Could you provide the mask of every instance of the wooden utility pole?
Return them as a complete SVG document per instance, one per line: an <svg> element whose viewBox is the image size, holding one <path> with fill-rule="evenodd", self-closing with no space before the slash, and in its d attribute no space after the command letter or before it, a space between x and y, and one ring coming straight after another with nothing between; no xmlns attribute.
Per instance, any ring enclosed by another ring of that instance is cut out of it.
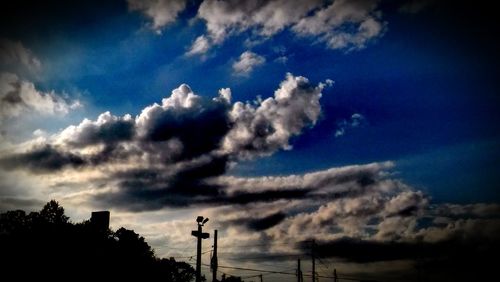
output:
<svg viewBox="0 0 500 282"><path fill-rule="evenodd" d="M311 254L312 260L312 282L316 282L316 277L315 260L315 240L312 240Z"/></svg>
<svg viewBox="0 0 500 282"><path fill-rule="evenodd" d="M218 230L214 230L214 237L213 254L211 260L212 278L212 282L217 282L217 269L218 265L217 248L217 242Z"/></svg>
<svg viewBox="0 0 500 282"><path fill-rule="evenodd" d="M259 276L260 278L260 282L263 282L263 275L261 274Z"/></svg>
<svg viewBox="0 0 500 282"><path fill-rule="evenodd" d="M299 258L297 261L297 282L303 282L303 278L301 268L301 262Z"/></svg>
<svg viewBox="0 0 500 282"><path fill-rule="evenodd" d="M338 280L336 269L334 268L333 276L334 278L334 282L337 282Z"/></svg>

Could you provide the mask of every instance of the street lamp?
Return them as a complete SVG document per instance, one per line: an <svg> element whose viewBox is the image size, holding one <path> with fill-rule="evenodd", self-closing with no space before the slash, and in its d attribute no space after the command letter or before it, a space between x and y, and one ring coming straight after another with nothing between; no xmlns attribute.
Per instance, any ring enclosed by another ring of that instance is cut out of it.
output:
<svg viewBox="0 0 500 282"><path fill-rule="evenodd" d="M209 219L202 216L197 216L196 221L198 225L198 229L192 231L192 236L197 237L197 251L196 272L196 282L201 282L201 255L202 243L202 239L208 239L209 237L209 233L203 233L202 230L202 226L209 221Z"/></svg>
<svg viewBox="0 0 500 282"><path fill-rule="evenodd" d="M199 225L203 226L205 223L209 221L209 218L205 218L202 216L198 216L196 220L198 224Z"/></svg>

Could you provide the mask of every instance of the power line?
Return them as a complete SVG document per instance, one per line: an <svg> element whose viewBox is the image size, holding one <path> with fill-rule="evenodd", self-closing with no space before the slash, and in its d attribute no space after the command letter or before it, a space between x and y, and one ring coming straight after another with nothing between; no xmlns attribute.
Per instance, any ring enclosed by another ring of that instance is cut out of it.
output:
<svg viewBox="0 0 500 282"><path fill-rule="evenodd" d="M221 245L219 245L218 248L230 248L245 247L249 247L268 246L276 246L291 245L295 245L298 243L296 242L282 242L278 243L276 242L272 242L274 243L270 243L250 244L246 244L240 245L236 244L231 244L230 246L226 245L227 246ZM299 243L311 242L313 240L302 240L304 241L300 241ZM219 239L219 241L223 241L228 240L223 238L224 239Z"/></svg>
<svg viewBox="0 0 500 282"><path fill-rule="evenodd" d="M265 263L261 262L251 262L251 264L256 264L266 266L274 267L279 266L283 268L281 269L292 270L290 269L295 269L295 267L290 267L290 264L287 263L285 266L285 264L277 265L276 263L270 264ZM233 259L224 257L224 258L220 259L225 261L227 260L232 261L241 261L238 259Z"/></svg>
<svg viewBox="0 0 500 282"><path fill-rule="evenodd" d="M273 258L288 257L295 259L304 255L300 253L295 253L297 254L274 254L276 255L270 254L266 255L252 256L241 256L241 255L237 257L236 256L230 257L225 257L223 258L227 258L235 260L245 260L260 259L264 259L268 258L269 259ZM219 252L219 254L233 254L237 255L235 253L231 253Z"/></svg>
<svg viewBox="0 0 500 282"><path fill-rule="evenodd" d="M316 257L320 263L320 266L323 267L324 270L328 272L330 270L327 264L325 264L321 258L317 257Z"/></svg>
<svg viewBox="0 0 500 282"><path fill-rule="evenodd" d="M296 276L296 272L276 271L263 269L249 268L240 267L224 266L219 265L218 268L221 268L237 270L255 272L259 272L263 274L263 275L276 274ZM369 279L365 277L364 278L351 276L337 276L337 280L358 281ZM333 279L335 276L321 275L316 275L317 278L324 278ZM384 279L382 280L403 281L409 281L411 280L389 279ZM226 273L219 270L217 270L221 273L232 276L238 276L238 275ZM210 268L209 264L202 263L202 267ZM304 273L303 276L312 277L312 274L308 274ZM193 265L195 263L185 262L189 264ZM243 274L239 276L244 276Z"/></svg>
<svg viewBox="0 0 500 282"><path fill-rule="evenodd" d="M233 269L237 270L252 271L266 273L279 274L296 276L296 273L279 271L265 270L261 269L245 268L241 267L221 266L220 265L217 267L222 268ZM357 281L361 279L359 279L344 277L338 277L338 279L349 280ZM316 275L316 277L325 278L335 278L332 276L328 276ZM313 276L308 274L304 274L304 276Z"/></svg>

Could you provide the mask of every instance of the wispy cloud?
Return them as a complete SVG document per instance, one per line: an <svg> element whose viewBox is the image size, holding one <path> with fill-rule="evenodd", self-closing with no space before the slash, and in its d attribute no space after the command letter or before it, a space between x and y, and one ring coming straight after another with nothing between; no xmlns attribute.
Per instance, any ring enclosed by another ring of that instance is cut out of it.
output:
<svg viewBox="0 0 500 282"><path fill-rule="evenodd" d="M20 71L20 68L24 68L31 72L37 72L41 70L42 65L39 59L34 55L32 51L25 47L21 42L17 41L13 41L9 39L5 38L0 38L0 70L3 71L9 70L10 71Z"/></svg>
<svg viewBox="0 0 500 282"><path fill-rule="evenodd" d="M355 50L364 48L368 42L382 36L385 30L385 22L383 22L377 9L379 1L366 0L362 1L334 1L326 5L321 0L307 1L283 1L277 0L261 2L257 1L222 1L204 0L199 8L197 17L205 22L208 31L206 35L212 43L211 46L220 44L233 35L242 33L250 30L258 38L252 42L260 42L259 38L269 38L285 30L290 31L299 36L310 37L325 43L329 49Z"/></svg>
<svg viewBox="0 0 500 282"><path fill-rule="evenodd" d="M198 37L197 37L190 48L186 54L186 55L191 56L200 54L204 54L208 51L211 46L211 44L209 40L206 36L202 35Z"/></svg>
<svg viewBox="0 0 500 282"><path fill-rule="evenodd" d="M366 123L366 118L362 115L358 113L354 113L348 120L344 119L342 120L337 123L337 128L334 135L336 137L340 137L344 135L348 129L355 128L362 126Z"/></svg>
<svg viewBox="0 0 500 282"><path fill-rule="evenodd" d="M264 64L266 60L264 57L250 51L245 51L245 52L241 54L238 60L239 61L234 62L232 66L235 75L243 76L247 76L257 67Z"/></svg>

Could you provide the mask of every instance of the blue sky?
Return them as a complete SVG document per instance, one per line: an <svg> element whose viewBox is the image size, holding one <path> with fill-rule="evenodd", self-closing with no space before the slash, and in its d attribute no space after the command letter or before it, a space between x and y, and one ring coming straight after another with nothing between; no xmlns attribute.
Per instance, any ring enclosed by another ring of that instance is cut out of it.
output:
<svg viewBox="0 0 500 282"><path fill-rule="evenodd" d="M300 173L341 165L388 160L395 160L404 164L397 169L405 179L426 189L440 201L496 201L500 199L496 187L498 177L494 170L483 167L498 166L498 151L493 144L498 144L498 133L497 88L495 81L496 53L491 43L480 33L485 27L480 23L460 21L457 15L441 7L427 7L417 13L401 13L393 3L384 5L383 20L388 24L384 34L367 42L366 47L360 50L331 50L314 38L297 36L286 29L249 49L244 43L252 35L250 30L231 37L202 56L185 56L186 52L196 37L204 33L206 29L202 20L193 20L199 3L190 2L187 10L181 12L175 23L163 27L160 35L148 28L148 18L138 12L128 12L126 3L114 1L97 10L89 3L78 20L71 19L71 13L60 21L53 19L29 32L5 29L3 34L23 41L39 57L45 69L35 84L41 89L53 89L76 93L86 105L83 116L93 119L101 112L108 110L117 115L128 113L135 115L145 106L158 101L180 84L187 83L200 96L214 97L220 87L232 88L234 100L253 100L257 94L269 98L286 72L304 76L313 81L321 81L330 77L336 85L326 90L322 98L323 114L315 127L293 140L294 151L282 151L271 157L246 163L232 170L237 175L262 175ZM267 61L245 76L235 75L231 67L240 54L248 50L264 57ZM366 119L362 126L347 129L344 135L335 138L338 123L355 113L360 113ZM276 61L279 57L287 57L286 62Z"/></svg>
<svg viewBox="0 0 500 282"><path fill-rule="evenodd" d="M74 219L83 219L94 209L111 209L113 226L121 224L142 231L153 246L161 249L167 244L191 244L179 234L163 235L164 231L190 225L188 218L198 212L189 205L202 204L204 214L221 216L214 224L223 232L236 232L251 242L279 237L329 212L336 229L323 229L311 234L295 234L298 239L317 235L326 240L344 237L387 241L428 236L433 241L432 228L442 228L444 223L435 221L427 231L416 227L433 217L454 220L458 214L480 225L484 218L494 218L493 226L498 226L500 147L498 97L498 44L493 38L499 32L492 9L459 1L369 1L214 1L210 0L84 1L70 4L55 0L48 3L6 4L0 20L0 75L0 169L0 210L11 208L34 209L53 197L61 201ZM246 212L255 222L276 215L283 220L265 230L248 233L232 226ZM369 217L344 210L367 206L381 200L387 205ZM401 209L395 225L394 206L399 203ZM406 226L408 230L385 230L391 226ZM332 196L320 200L314 190ZM372 186L376 197L363 190ZM405 210L419 211L406 218Z"/></svg>

